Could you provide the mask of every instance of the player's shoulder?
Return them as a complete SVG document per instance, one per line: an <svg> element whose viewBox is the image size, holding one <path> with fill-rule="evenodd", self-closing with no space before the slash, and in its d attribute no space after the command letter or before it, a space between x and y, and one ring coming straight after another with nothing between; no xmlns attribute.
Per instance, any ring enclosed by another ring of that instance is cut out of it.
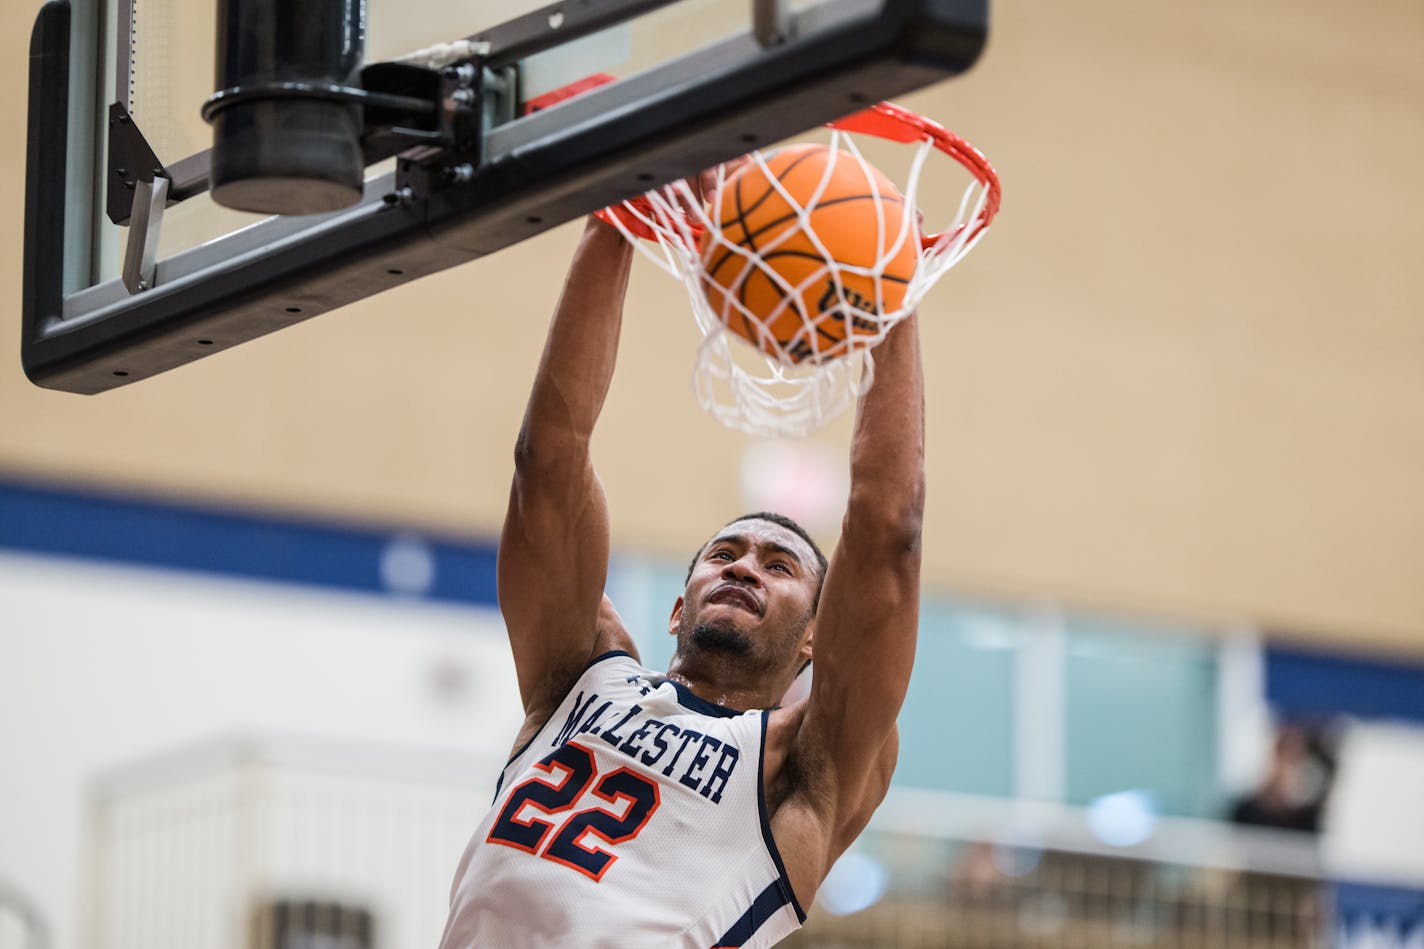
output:
<svg viewBox="0 0 1424 949"><path fill-rule="evenodd" d="M769 820L795 892L805 905L810 902L830 866L861 833L886 796L898 752L898 733L893 728L873 761L848 763L802 732L809 701L804 701L768 712L763 777ZM858 772L858 779L847 781L842 771L848 767Z"/></svg>
<svg viewBox="0 0 1424 949"><path fill-rule="evenodd" d="M793 737L798 733L808 705L806 697L801 699L767 710L767 720L768 742L774 734L779 737Z"/></svg>
<svg viewBox="0 0 1424 949"><path fill-rule="evenodd" d="M807 700L767 711L762 777L768 821L789 882L801 905L810 905L830 863L826 858L835 841L835 807L824 765L798 741L807 708Z"/></svg>
<svg viewBox="0 0 1424 949"><path fill-rule="evenodd" d="M596 622L596 635L592 658L595 659L611 653L626 653L636 662L641 663L636 643L616 609L611 599L605 594L601 601Z"/></svg>
<svg viewBox="0 0 1424 949"><path fill-rule="evenodd" d="M838 836L854 825L857 834L886 795L898 755L898 730L892 728L877 754L864 761L847 760L807 731L805 725L810 699L768 711L767 718L763 778L766 784L769 806L781 801L797 803L817 810L829 829L834 827ZM847 781L846 769L856 774L855 780ZM855 788L857 793L845 794L847 786Z"/></svg>
<svg viewBox="0 0 1424 949"><path fill-rule="evenodd" d="M574 657L557 682L547 690L547 700L543 703L527 708L524 721L515 738L514 745L515 751L524 747L545 725L581 680L600 667L612 662L627 662L641 667L641 662L635 641L618 614L611 600L605 595L602 600L596 622L596 635L591 652L580 660Z"/></svg>
<svg viewBox="0 0 1424 949"><path fill-rule="evenodd" d="M763 778L769 790L782 790L776 797L786 797L805 776L799 761L792 759L801 752L798 741L807 706L807 700L803 699L791 704L765 711L766 718L765 739L763 753Z"/></svg>

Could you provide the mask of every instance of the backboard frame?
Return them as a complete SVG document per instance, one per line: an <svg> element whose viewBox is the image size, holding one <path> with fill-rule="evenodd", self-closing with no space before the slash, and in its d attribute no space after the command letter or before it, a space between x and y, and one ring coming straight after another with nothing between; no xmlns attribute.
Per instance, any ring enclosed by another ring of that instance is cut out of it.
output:
<svg viewBox="0 0 1424 949"><path fill-rule="evenodd" d="M353 207L324 215L273 217L158 262L152 287L133 294L120 279L74 289L65 283L95 239L76 215L61 213L71 188L99 185L74 179L87 158L91 168L99 134L75 135L74 111L96 94L71 82L74 57L94 54L99 38L92 0L48 0L32 33L21 362L28 377L40 386L85 394L107 391L177 367L429 274L481 257L660 184L968 69L981 53L987 32L987 0L838 0L788 17L783 41L764 47L750 31L539 111L484 130L484 161L467 180L418 199L397 190L398 170L367 181L363 198ZM506 65L592 25L560 21L563 32L550 25L556 4L474 37L489 43L484 63ZM616 22L677 0L593 0L579 7L600 24Z"/></svg>

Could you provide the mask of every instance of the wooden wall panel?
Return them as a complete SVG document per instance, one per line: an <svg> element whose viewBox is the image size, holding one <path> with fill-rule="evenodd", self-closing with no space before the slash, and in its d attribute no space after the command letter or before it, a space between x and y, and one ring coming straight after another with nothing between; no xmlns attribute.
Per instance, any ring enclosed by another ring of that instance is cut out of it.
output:
<svg viewBox="0 0 1424 949"><path fill-rule="evenodd" d="M1000 225L926 306L924 333L930 368L930 497L926 541L927 584L938 589L1228 623L1252 622L1354 647L1424 653L1424 268L1424 189L1418 171L1424 140L1424 8L1412 0L1377 0L1366 9L1319 0L1167 5L1093 2L996 5L991 47L974 74L907 99L979 143L1000 167L1007 193ZM0 197L14 214L0 234L0 282L12 289L12 330L0 337L0 472L347 519L405 523L478 536L498 529L523 398L577 225L168 375L98 398L35 390L17 370L24 96L11 95L0 108L13 134L0 143ZM693 406L687 378L696 338L679 286L643 266L634 276L626 348L595 451L612 500L619 545L682 556L740 506L739 465L745 439L719 428ZM33 3L0 10L9 56L0 57L0 80L22 89ZM841 450L849 428L841 423L820 436Z"/></svg>

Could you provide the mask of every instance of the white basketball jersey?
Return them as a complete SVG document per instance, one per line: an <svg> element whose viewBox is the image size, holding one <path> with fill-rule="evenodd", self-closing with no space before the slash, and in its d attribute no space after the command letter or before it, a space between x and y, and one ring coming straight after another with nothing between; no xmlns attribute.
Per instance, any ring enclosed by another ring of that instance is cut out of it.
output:
<svg viewBox="0 0 1424 949"><path fill-rule="evenodd" d="M476 830L456 873L442 949L525 947L769 947L805 921L772 838L763 794L762 767L766 712L738 712L700 699L687 688L645 668L625 652L611 652L593 660L549 721L504 769L491 811Z"/></svg>

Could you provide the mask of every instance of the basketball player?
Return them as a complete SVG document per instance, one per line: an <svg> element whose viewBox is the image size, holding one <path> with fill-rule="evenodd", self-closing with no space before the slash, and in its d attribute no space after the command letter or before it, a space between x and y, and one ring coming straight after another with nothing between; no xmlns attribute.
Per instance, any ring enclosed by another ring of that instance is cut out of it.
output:
<svg viewBox="0 0 1424 949"><path fill-rule="evenodd" d="M606 499L588 454L590 439L612 377L632 249L614 228L590 218L555 312L516 448L515 476L498 555L498 587L526 717L492 805L459 863L442 947L768 947L796 928L834 861L860 833L886 793L897 754L896 718L910 677L917 627L921 518L924 490L922 373L915 317L896 326L876 351L876 382L860 400L851 450L852 483L841 535L829 564L802 529L779 515L752 514L721 527L698 551L668 624L677 646L666 675L640 666L632 639L603 593L611 544ZM815 671L808 697L782 708L777 703L815 652ZM696 462L696 448L675 440L657 461L675 478L678 466Z"/></svg>

